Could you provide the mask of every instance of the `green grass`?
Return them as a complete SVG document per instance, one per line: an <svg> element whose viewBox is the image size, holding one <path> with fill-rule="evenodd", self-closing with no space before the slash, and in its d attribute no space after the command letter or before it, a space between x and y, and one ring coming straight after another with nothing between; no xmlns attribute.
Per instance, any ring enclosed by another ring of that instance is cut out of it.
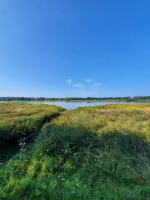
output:
<svg viewBox="0 0 150 200"><path fill-rule="evenodd" d="M112 105L88 107L80 108L64 113L43 126L42 130L38 137L35 139L34 143L27 146L21 143L21 151L9 160L0 164L0 199L14 200L50 199L54 200L63 199L65 200L70 199L77 200L81 199L90 200L125 200L129 199L142 200L150 199L150 104L136 104L132 105Z"/></svg>
<svg viewBox="0 0 150 200"><path fill-rule="evenodd" d="M42 127L46 122L51 122L49 121L60 114L60 112L65 112L65 109L58 107L54 105L45 105L39 104L41 105L31 104L21 104L11 103L5 104L7 103L1 103L0 106L0 162L8 159L19 150L19 148L18 144L26 141L27 142L31 142L31 138L33 138L40 132Z"/></svg>
<svg viewBox="0 0 150 200"><path fill-rule="evenodd" d="M65 110L64 108L58 107L54 105L46 105L40 104L42 105L28 104L15 104L17 103L3 104L1 102L0 107L0 145L5 147L5 143L8 142L12 141L13 142L17 141L23 137L26 137L34 133L40 132L40 131L42 127L45 123L50 121L53 118L59 115L59 113Z"/></svg>

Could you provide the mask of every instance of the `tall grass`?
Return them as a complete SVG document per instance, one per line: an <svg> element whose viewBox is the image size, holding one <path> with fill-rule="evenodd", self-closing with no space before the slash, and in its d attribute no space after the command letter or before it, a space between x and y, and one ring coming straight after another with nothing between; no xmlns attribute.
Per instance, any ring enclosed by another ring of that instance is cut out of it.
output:
<svg viewBox="0 0 150 200"><path fill-rule="evenodd" d="M98 107L100 106L79 108L73 111L69 111L62 115L54 119L49 123L45 124L40 135L36 138L34 143L28 147L24 146L22 151L7 162L0 164L0 199L24 199L42 199L51 200L61 199L68 200L66 199L109 200L131 199L140 200L145 200L150 198L150 126L150 105L140 105L133 106L127 105L113 105Z"/></svg>
<svg viewBox="0 0 150 200"><path fill-rule="evenodd" d="M54 105L45 105L39 104L41 105L31 104L20 104L12 103L8 104L4 103L1 103L0 106L0 162L6 160L7 160L19 150L19 145L17 144L27 143L31 142L31 139L35 137L40 132L42 127L46 122L50 122L51 119L59 115L61 111L62 112L66 110L64 108L58 107Z"/></svg>
<svg viewBox="0 0 150 200"><path fill-rule="evenodd" d="M45 123L50 121L53 118L59 115L60 111L64 111L65 109L53 105L53 106L44 105L24 104L0 104L0 146L5 146L5 142L6 143L9 141L13 142L17 141L23 137L29 136L31 133L35 133L40 132L40 131L42 127Z"/></svg>

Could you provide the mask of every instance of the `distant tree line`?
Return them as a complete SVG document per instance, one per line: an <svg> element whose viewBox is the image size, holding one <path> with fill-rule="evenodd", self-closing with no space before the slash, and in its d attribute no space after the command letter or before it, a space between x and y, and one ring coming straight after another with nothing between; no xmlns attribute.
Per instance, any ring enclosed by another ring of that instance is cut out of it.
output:
<svg viewBox="0 0 150 200"><path fill-rule="evenodd" d="M72 97L60 98L56 98L52 97L54 98L42 97L36 97L38 98L34 97L0 97L0 101L63 101L80 100L101 100L105 101L110 100L127 101L137 101L146 100L150 100L150 96L136 96L132 97L128 96L126 97L88 97L84 98L80 97Z"/></svg>

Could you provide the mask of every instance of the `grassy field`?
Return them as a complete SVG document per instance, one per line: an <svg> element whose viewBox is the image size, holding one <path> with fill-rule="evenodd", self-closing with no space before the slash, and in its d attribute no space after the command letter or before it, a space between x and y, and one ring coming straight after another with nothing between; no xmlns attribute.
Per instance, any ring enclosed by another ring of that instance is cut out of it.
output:
<svg viewBox="0 0 150 200"><path fill-rule="evenodd" d="M7 103L1 103L0 106L0 161L6 157L7 158L9 153L15 151L18 149L18 145L14 145L17 144L20 140L20 143L29 138L40 132L42 127L46 122L51 122L49 121L60 114L61 111L62 113L65 109L58 107L54 105L44 105L40 104L40 105L35 104Z"/></svg>
<svg viewBox="0 0 150 200"><path fill-rule="evenodd" d="M16 140L35 132L39 132L44 123L48 122L49 121L54 117L58 116L60 111L64 111L65 109L58 107L54 105L49 105L39 104L41 105L33 104L24 104L10 103L6 104L1 102L0 107L0 145L5 145L5 142L11 140Z"/></svg>
<svg viewBox="0 0 150 200"><path fill-rule="evenodd" d="M78 200L82 199L89 200L125 200L129 199L136 200L146 200L150 199L150 104L126 104L122 105L111 105L88 107L78 108L74 110L70 110L47 123L43 126L41 132L32 144L28 146L22 142L20 145L20 152L9 160L0 164L0 199L15 200L30 200L34 199L45 200L56 200L60 199L67 200ZM9 115L9 107L8 112Z"/></svg>

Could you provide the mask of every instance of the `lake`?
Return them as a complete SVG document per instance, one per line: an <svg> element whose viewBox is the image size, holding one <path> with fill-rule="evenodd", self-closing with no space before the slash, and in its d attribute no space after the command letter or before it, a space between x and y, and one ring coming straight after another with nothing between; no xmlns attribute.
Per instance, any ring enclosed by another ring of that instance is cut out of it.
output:
<svg viewBox="0 0 150 200"><path fill-rule="evenodd" d="M25 103L40 104L44 104L60 106L64 108L69 110L70 109L74 109L78 107L91 106L101 105L112 104L128 104L145 103L150 103L150 101L137 101L133 102L117 101L71 101L67 102L63 101L0 101L0 103Z"/></svg>

